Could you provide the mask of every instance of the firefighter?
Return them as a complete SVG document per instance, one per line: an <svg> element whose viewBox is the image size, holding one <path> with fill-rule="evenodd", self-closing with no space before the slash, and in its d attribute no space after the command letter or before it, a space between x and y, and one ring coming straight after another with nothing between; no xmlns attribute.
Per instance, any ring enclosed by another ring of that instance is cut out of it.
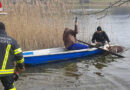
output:
<svg viewBox="0 0 130 90"><path fill-rule="evenodd" d="M14 85L14 81L17 80L18 76L17 74L19 73L15 72L14 66L15 68L14 62L16 62L16 64L19 69L19 70L23 71L25 70L24 67L24 59L22 54L22 50L21 49L17 43L17 41L12 38L8 36L7 35L5 31L5 26L1 21L0 24L0 79L4 87L4 90L16 90L15 86Z"/></svg>
<svg viewBox="0 0 130 90"><path fill-rule="evenodd" d="M99 27L98 25L97 30L93 35L92 39L92 43L95 43L97 47L104 46L106 42L106 40L109 46L111 45L109 44L110 42L109 38L105 31L104 32L100 26Z"/></svg>

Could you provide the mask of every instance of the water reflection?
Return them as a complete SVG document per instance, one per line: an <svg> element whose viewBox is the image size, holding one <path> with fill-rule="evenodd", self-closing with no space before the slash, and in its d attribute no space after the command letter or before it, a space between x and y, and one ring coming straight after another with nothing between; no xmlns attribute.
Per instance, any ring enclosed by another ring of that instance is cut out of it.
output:
<svg viewBox="0 0 130 90"><path fill-rule="evenodd" d="M64 72L61 72L66 76L71 77L75 77L76 79L80 79L79 78L83 73L83 71L87 72L88 70L88 73L91 69L91 67L96 68L98 70L102 70L103 68L108 66L109 64L110 63L116 61L117 58L118 60L118 58L111 55L105 54L101 55L98 55L94 57L86 57L78 59L68 60L70 61L59 62L47 64L35 66L26 66L26 72L24 73L51 73L49 74L59 72L60 70ZM102 76L102 73L100 72L94 72L94 74L96 74L100 76Z"/></svg>
<svg viewBox="0 0 130 90"><path fill-rule="evenodd" d="M78 72L78 68L77 63L73 63L66 65L64 68L65 72L65 76L74 77L77 79L79 79L79 78L81 75L82 74Z"/></svg>

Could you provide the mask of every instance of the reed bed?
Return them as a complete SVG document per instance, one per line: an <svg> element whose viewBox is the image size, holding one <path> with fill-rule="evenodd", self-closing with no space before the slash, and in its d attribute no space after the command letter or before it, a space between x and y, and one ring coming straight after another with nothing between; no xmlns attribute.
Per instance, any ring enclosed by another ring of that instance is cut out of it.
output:
<svg viewBox="0 0 130 90"><path fill-rule="evenodd" d="M40 0L32 0L32 2L27 2L27 0L17 0L13 1L6 0L2 0L3 6L4 4L5 11L8 11L8 15L2 16L0 17L1 21L5 23L6 27L6 32L7 30L8 35L16 39L20 45L24 50L30 50L47 48L63 46L62 36L64 28L65 28L65 21L68 17L68 8L64 2L65 1L57 0L48 0L44 1Z"/></svg>
<svg viewBox="0 0 130 90"><path fill-rule="evenodd" d="M20 45L23 49L24 50L31 50L48 48L57 47L63 46L63 42L62 37L65 26L73 29L74 25L72 24L74 21L74 17L78 15L73 15L68 12L78 7L74 5L79 1L75 0L1 0L2 3L5 10L8 14L4 16L0 16L0 20L5 23L6 27L6 32L7 30L8 35L16 39ZM98 20L95 20L95 17L91 16L82 16L82 18L81 19L79 14L79 20L78 18L79 24L79 33L77 36L79 39L90 42L92 35L98 25L103 25L102 19ZM87 13L84 7L83 8L81 4L81 8L83 13Z"/></svg>

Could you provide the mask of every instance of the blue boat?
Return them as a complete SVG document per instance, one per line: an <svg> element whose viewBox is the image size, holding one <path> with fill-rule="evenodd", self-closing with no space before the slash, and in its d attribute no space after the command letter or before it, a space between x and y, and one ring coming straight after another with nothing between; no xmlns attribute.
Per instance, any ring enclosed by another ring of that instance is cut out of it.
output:
<svg viewBox="0 0 130 90"><path fill-rule="evenodd" d="M96 48L85 49L75 50L66 50L65 48L61 47L59 48L43 49L40 50L28 51L23 52L23 55L25 59L25 64L34 65L43 64L52 62L61 61L68 60L76 58L79 58L87 56L91 56L93 55L102 53L103 51Z"/></svg>

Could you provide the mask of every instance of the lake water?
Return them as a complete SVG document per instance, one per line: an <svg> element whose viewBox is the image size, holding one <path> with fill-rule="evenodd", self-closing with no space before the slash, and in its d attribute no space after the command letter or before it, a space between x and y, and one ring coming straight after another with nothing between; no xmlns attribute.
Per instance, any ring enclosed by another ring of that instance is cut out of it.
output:
<svg viewBox="0 0 130 90"><path fill-rule="evenodd" d="M103 55L86 58L78 59L69 61L54 63L41 65L33 67L26 67L26 71L21 75L20 80L15 83L17 90L130 90L130 39L130 16L126 14L124 15L109 15L101 19L96 19L102 16L94 16L96 15L88 16L83 16L79 15L78 18L79 24L79 28L82 30L78 36L78 38L80 38L85 41L87 37L90 33L90 35L95 31L97 26L101 25L106 32L107 32L110 37L111 41L112 44L116 44L124 46L127 50L121 54L125 56L125 58L118 58L114 56L108 55ZM0 90L2 90L2 86L0 83ZM81 37L81 36L83 34L87 36ZM90 27L92 31L89 31Z"/></svg>

